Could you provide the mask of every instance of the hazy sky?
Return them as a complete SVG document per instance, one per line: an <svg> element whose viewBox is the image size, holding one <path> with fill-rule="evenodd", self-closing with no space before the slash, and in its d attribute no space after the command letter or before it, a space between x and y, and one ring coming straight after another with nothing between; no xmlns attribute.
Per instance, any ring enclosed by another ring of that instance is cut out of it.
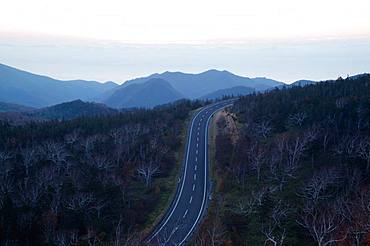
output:
<svg viewBox="0 0 370 246"><path fill-rule="evenodd" d="M224 69L247 76L266 76L289 82L299 78L322 79L362 72L370 72L370 0L227 0L145 0L126 1L122 0L87 1L67 0L62 1L50 0L2 0L0 11L0 62L63 79L75 78L123 81L129 78L167 70L181 70L187 72L197 72L211 68Z"/></svg>

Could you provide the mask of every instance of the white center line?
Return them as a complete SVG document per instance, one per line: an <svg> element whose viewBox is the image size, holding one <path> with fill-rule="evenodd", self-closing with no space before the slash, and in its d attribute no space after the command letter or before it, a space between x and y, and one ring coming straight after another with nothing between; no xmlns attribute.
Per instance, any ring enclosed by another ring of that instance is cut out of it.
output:
<svg viewBox="0 0 370 246"><path fill-rule="evenodd" d="M198 137L199 135L199 130L197 133Z"/></svg>
<svg viewBox="0 0 370 246"><path fill-rule="evenodd" d="M156 233L152 235L150 239L147 241L149 242L164 228L171 217L178 206L180 199L185 183L185 178L182 178L182 184L180 190L180 195L176 200L175 204L168 217L157 231ZM182 245L187 239L192 232L193 230L200 218L201 213L203 209L206 195L206 186L204 186L200 188L202 189L203 187L203 198L200 210L196 219L190 230L183 240L178 245ZM208 114L207 115L203 114L202 116L202 111L199 111L195 116L192 121L190 131L192 133L194 133L193 128L193 124L195 125L196 124L196 120L198 120L199 127L202 123L203 119L205 120L205 125L208 126L208 121L209 123L210 117L208 120ZM183 176L184 177L186 177L186 173L187 168L186 167L188 164L188 158L190 151L190 140L193 138L189 138L185 162L185 170ZM223 104L218 104L220 105L214 105L214 109L222 108ZM205 128L205 139L206 141L207 133L207 128ZM211 112L208 112L210 108L206 109L205 111L210 114L212 113L212 109ZM196 184L194 182L193 187L193 191L195 191L195 186ZM204 159L205 163L206 163L207 159L207 155ZM193 169L197 170L197 165L195 165ZM204 179L206 183L206 178L207 176L205 174ZM189 211L185 211L184 217L186 217L186 213ZM197 135L197 142L199 142L199 138ZM205 153L207 153L207 149L206 148ZM207 168L205 168L205 171L207 171ZM175 229L177 230L178 226ZM192 198L189 199L192 200Z"/></svg>
<svg viewBox="0 0 370 246"><path fill-rule="evenodd" d="M189 202L190 203L192 203L193 196L191 196Z"/></svg>
<svg viewBox="0 0 370 246"><path fill-rule="evenodd" d="M183 217L184 218L185 218L188 212L188 209L187 209L184 214Z"/></svg>
<svg viewBox="0 0 370 246"><path fill-rule="evenodd" d="M196 172L194 175L194 180L196 180Z"/></svg>
<svg viewBox="0 0 370 246"><path fill-rule="evenodd" d="M196 146L198 149L199 144L197 142Z"/></svg>
<svg viewBox="0 0 370 246"><path fill-rule="evenodd" d="M196 151L196 154L198 154L198 148Z"/></svg>
<svg viewBox="0 0 370 246"><path fill-rule="evenodd" d="M197 156L195 159L196 163L198 159L197 160Z"/></svg>

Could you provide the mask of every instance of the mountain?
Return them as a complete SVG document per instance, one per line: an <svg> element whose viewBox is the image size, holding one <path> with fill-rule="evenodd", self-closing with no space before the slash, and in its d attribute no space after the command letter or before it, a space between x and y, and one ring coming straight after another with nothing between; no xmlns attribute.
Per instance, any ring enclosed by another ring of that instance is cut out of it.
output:
<svg viewBox="0 0 370 246"><path fill-rule="evenodd" d="M313 84L317 83L316 81L306 80L298 80L291 84L291 86L299 86L303 87L304 86Z"/></svg>
<svg viewBox="0 0 370 246"><path fill-rule="evenodd" d="M238 86L243 86L250 87L258 91L265 90L277 86L282 85L283 83L273 80L265 78L249 78L236 75L226 71L210 70L205 72L197 74L193 74L178 72L165 72L161 74L153 74L147 77L139 78L127 81L116 89L126 87L133 84L141 84L153 78L159 78L168 81L174 89L183 94L186 98L195 99L218 90Z"/></svg>
<svg viewBox="0 0 370 246"><path fill-rule="evenodd" d="M164 104L178 100L185 97L183 95L174 89L168 81L161 79L157 78L153 78L141 83L133 83L129 85L121 87L113 92L113 93L106 98L101 101L110 107L119 108L131 108L136 107L151 108L158 105Z"/></svg>
<svg viewBox="0 0 370 246"><path fill-rule="evenodd" d="M8 66L0 63L0 101L10 103L20 104L33 107L43 107L64 102L78 99L87 100L101 94L118 86L118 85L112 82L102 83L94 81L74 80L66 81L58 80L45 76L37 75Z"/></svg>
<svg viewBox="0 0 370 246"><path fill-rule="evenodd" d="M107 115L118 113L118 111L114 109L110 108L103 104L98 103L84 102L80 100L73 100L75 101L67 102L48 107L36 110L28 114L34 117L44 119L48 119L67 120L79 117L89 117Z"/></svg>
<svg viewBox="0 0 370 246"><path fill-rule="evenodd" d="M17 104L8 103L0 102L0 112L27 112L33 110L34 110L34 108L21 105Z"/></svg>
<svg viewBox="0 0 370 246"><path fill-rule="evenodd" d="M212 100L221 98L225 96L234 96L247 95L252 93L255 92L255 89L249 87L241 86L236 86L234 87L233 87L225 89L221 89L203 96L198 99L201 99Z"/></svg>
<svg viewBox="0 0 370 246"><path fill-rule="evenodd" d="M361 73L363 74L352 75L354 76L349 76L349 80L350 79L354 80L359 78L368 77L370 74L370 73Z"/></svg>
<svg viewBox="0 0 370 246"><path fill-rule="evenodd" d="M80 100L75 100L73 101L59 104L39 109L31 109L24 111L0 112L0 121L7 121L14 125L20 125L29 122L38 122L50 120L68 120L80 117L90 117L116 114L120 111L110 108L103 104L87 102L84 102Z"/></svg>
<svg viewBox="0 0 370 246"><path fill-rule="evenodd" d="M290 84L286 84L280 85L275 88L277 88L281 89L286 88L286 89L297 86L302 87L309 85L318 83L317 81L307 80L301 79L303 80L298 80Z"/></svg>

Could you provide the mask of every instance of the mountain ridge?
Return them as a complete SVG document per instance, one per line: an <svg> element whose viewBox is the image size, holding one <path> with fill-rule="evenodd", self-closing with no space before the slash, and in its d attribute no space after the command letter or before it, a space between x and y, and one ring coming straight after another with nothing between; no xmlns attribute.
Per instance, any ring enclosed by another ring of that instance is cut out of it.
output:
<svg viewBox="0 0 370 246"><path fill-rule="evenodd" d="M132 84L118 89L113 92L110 96L100 101L111 107L118 108L131 108L136 107L151 108L158 105L168 103L184 98L182 94L174 89L168 81L162 79L156 78L152 78L145 82L138 84Z"/></svg>
<svg viewBox="0 0 370 246"><path fill-rule="evenodd" d="M142 83L152 78L160 78L169 81L174 88L188 98L195 99L220 89L224 89L236 86L241 86L252 87L258 91L262 91L276 86L283 85L283 83L278 81L261 77L253 78L243 77L232 73L226 70L218 71L220 70L213 69L198 73L194 73L172 72L168 71L161 73L155 73L146 77L142 77L126 81L119 87L125 87L131 84L138 83Z"/></svg>
<svg viewBox="0 0 370 246"><path fill-rule="evenodd" d="M43 107L68 101L79 99L86 100L96 96L107 90L112 89L118 85L111 82L104 83L100 83L96 81L78 80L59 80L43 75L39 75L5 65L0 63L0 101L34 107Z"/></svg>

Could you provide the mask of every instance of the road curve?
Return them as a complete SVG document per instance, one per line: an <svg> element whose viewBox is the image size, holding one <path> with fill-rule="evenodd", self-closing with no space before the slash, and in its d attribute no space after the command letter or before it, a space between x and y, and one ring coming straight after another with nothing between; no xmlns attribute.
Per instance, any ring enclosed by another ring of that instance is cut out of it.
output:
<svg viewBox="0 0 370 246"><path fill-rule="evenodd" d="M199 222L206 207L207 201L209 198L208 154L207 152L208 138L208 128L209 122L214 113L228 106L232 105L233 100L228 100L215 103L204 107L193 117L188 133L187 143L184 164L182 171L182 176L178 183L177 193L171 206L162 220L157 226L147 241L147 245L181 245L185 244Z"/></svg>

